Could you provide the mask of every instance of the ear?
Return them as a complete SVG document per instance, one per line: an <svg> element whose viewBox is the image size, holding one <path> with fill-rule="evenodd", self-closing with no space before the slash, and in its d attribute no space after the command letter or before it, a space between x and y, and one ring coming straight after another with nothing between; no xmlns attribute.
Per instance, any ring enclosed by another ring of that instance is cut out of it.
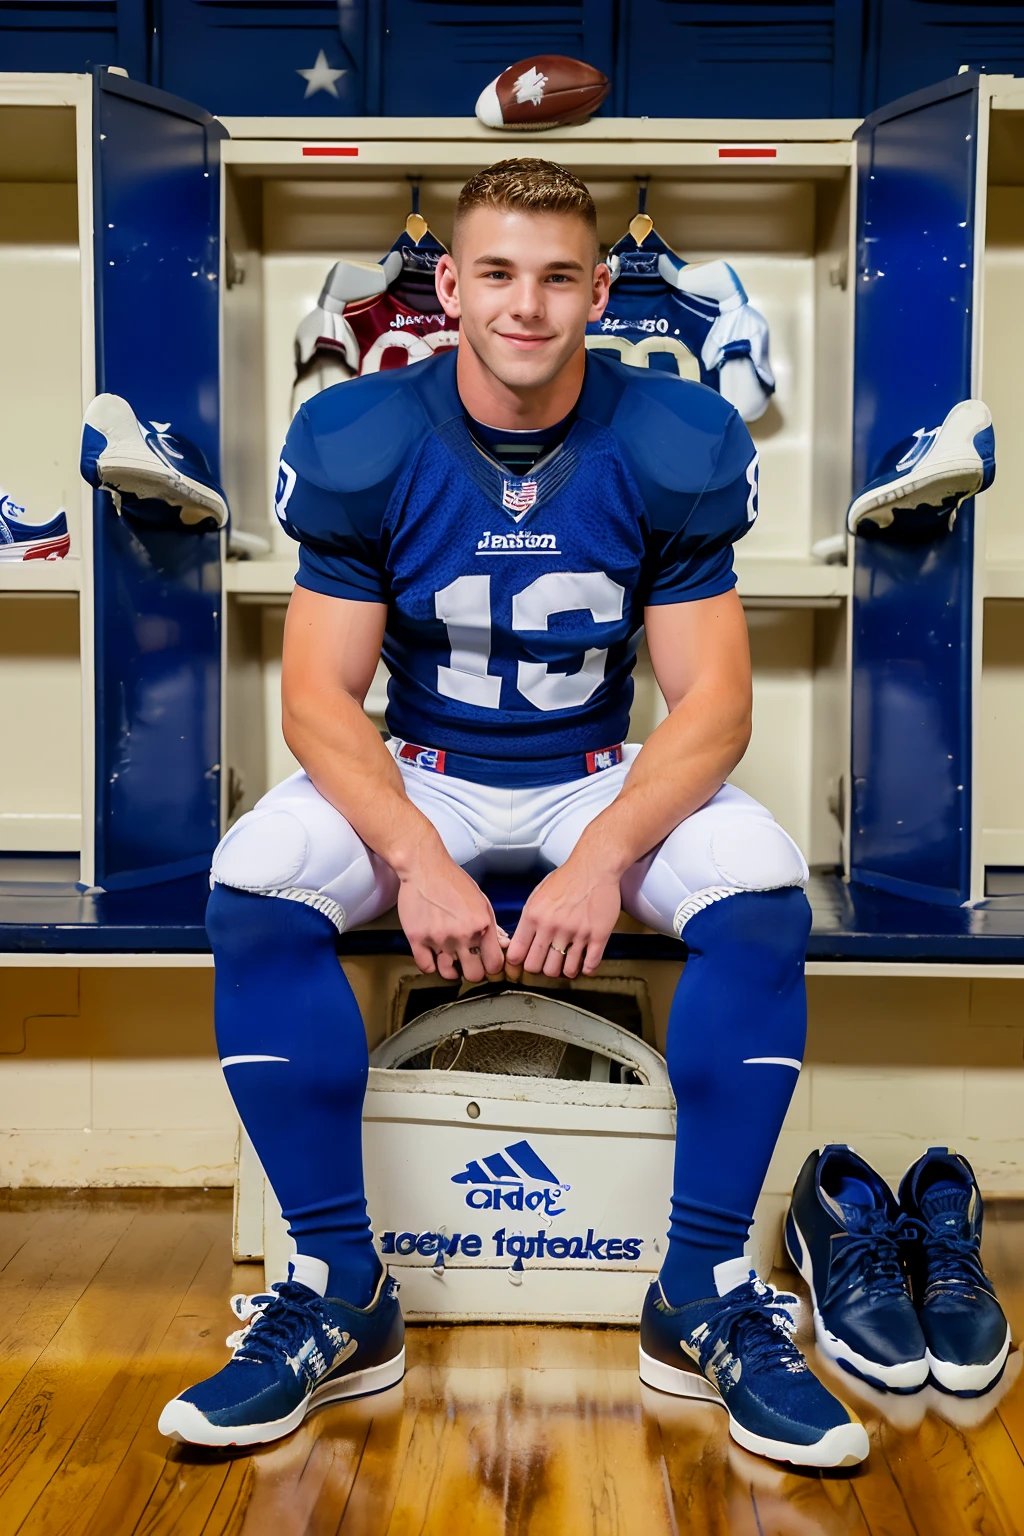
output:
<svg viewBox="0 0 1024 1536"><path fill-rule="evenodd" d="M600 320L608 304L610 292L610 272L606 263L599 261L594 270L592 291L591 306L587 319L589 323Z"/></svg>
<svg viewBox="0 0 1024 1536"><path fill-rule="evenodd" d="M461 311L458 296L458 278L456 266L451 255L446 253L440 257L435 273L435 287L437 295L447 316L452 319L460 319Z"/></svg>

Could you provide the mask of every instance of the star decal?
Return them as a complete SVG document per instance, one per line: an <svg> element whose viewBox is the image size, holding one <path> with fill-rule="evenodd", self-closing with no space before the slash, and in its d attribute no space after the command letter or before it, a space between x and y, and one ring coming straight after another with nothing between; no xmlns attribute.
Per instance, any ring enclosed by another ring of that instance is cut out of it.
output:
<svg viewBox="0 0 1024 1536"><path fill-rule="evenodd" d="M307 82L303 99L307 99L320 91L325 91L337 99L339 94L335 82L348 71L341 69L334 69L329 66L324 50L320 48L314 66L309 69L300 69L296 70Z"/></svg>

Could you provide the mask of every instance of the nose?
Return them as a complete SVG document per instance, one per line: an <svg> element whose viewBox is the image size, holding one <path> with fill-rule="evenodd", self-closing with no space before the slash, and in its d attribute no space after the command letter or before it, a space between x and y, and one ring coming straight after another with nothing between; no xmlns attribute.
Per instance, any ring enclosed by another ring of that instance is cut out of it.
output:
<svg viewBox="0 0 1024 1536"><path fill-rule="evenodd" d="M536 320L544 315L543 285L535 277L521 276L514 283L510 297L509 310L510 316L521 321Z"/></svg>

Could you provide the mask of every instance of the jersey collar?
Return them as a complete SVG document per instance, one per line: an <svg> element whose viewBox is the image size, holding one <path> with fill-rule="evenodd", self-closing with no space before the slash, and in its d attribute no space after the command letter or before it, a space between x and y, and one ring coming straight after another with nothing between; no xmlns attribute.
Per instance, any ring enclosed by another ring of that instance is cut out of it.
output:
<svg viewBox="0 0 1024 1536"><path fill-rule="evenodd" d="M614 368L593 353L587 353L584 383L576 406L577 416L565 438L524 477L516 477L479 447L469 431L456 382L456 353L454 349L418 366L431 387L420 391L423 404L438 436L483 494L520 527L529 522L538 506L549 503L575 472L599 429L610 422L624 385Z"/></svg>

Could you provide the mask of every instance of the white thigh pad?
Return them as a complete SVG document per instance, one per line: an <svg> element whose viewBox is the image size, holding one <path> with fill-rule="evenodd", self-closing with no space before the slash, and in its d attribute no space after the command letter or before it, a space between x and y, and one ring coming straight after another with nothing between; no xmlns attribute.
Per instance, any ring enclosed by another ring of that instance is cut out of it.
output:
<svg viewBox="0 0 1024 1536"><path fill-rule="evenodd" d="M215 852L212 867L213 881L236 889L297 900L324 912L340 931L378 915L396 900L398 880L386 863L368 849L342 814L321 797L305 774L300 772L271 791L227 833Z"/></svg>
<svg viewBox="0 0 1024 1536"><path fill-rule="evenodd" d="M712 827L709 851L710 859L722 883L733 885L743 890L764 890L804 883L809 874L799 849L783 828L766 813L762 816L739 816L725 819Z"/></svg>
<svg viewBox="0 0 1024 1536"><path fill-rule="evenodd" d="M307 861L309 844L305 828L297 816L286 810L256 811L248 813L228 832L215 851L212 867L213 878L220 883L239 889L257 892L301 882L300 875Z"/></svg>

